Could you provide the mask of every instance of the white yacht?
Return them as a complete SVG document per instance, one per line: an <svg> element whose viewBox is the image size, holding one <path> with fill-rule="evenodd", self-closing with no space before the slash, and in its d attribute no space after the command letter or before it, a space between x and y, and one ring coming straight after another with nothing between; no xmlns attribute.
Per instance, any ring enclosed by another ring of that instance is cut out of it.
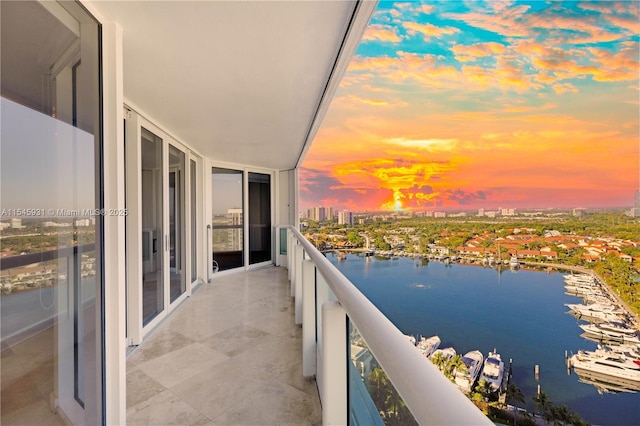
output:
<svg viewBox="0 0 640 426"><path fill-rule="evenodd" d="M579 274L577 275L565 275L564 278L565 282L570 283L592 284L595 284L596 282L594 277L590 275L584 274Z"/></svg>
<svg viewBox="0 0 640 426"><path fill-rule="evenodd" d="M565 304L578 318L585 319L591 319L599 321L618 321L626 316L626 312L611 304L604 304L594 303L589 305L577 304Z"/></svg>
<svg viewBox="0 0 640 426"><path fill-rule="evenodd" d="M519 265L518 259L516 255L514 255L516 254L512 255L509 262L509 266L513 268L517 268Z"/></svg>
<svg viewBox="0 0 640 426"><path fill-rule="evenodd" d="M586 324L580 325L580 328L588 334L598 337L604 340L612 340L621 341L627 343L636 344L640 344L640 337L638 331L627 326L623 323L618 321L612 321L610 322L606 322L595 324Z"/></svg>
<svg viewBox="0 0 640 426"><path fill-rule="evenodd" d="M416 338L414 336L410 335L405 335L405 337L411 344L415 346L416 344Z"/></svg>
<svg viewBox="0 0 640 426"><path fill-rule="evenodd" d="M465 392L470 392L481 370L484 358L481 352L477 350L466 353L462 358L463 361L466 367L466 371L458 370L455 372L454 379L455 384Z"/></svg>
<svg viewBox="0 0 640 426"><path fill-rule="evenodd" d="M490 384L493 391L497 391L502 385L504 374L504 363L502 360L500 355L495 350L489 353L484 362L484 365L479 380L485 379Z"/></svg>
<svg viewBox="0 0 640 426"><path fill-rule="evenodd" d="M421 339L416 346L421 353L426 357L429 357L438 347L442 340L436 335L428 338L421 337Z"/></svg>
<svg viewBox="0 0 640 426"><path fill-rule="evenodd" d="M453 358L456 354L456 350L452 347L446 347L448 348L438 349L433 352L429 358L434 358L437 354L441 355L444 359L448 360Z"/></svg>
<svg viewBox="0 0 640 426"><path fill-rule="evenodd" d="M630 390L640 391L640 361L630 359L623 355L612 351L606 348L601 347L594 351L580 351L569 359L570 364L581 378L591 379L622 386Z"/></svg>

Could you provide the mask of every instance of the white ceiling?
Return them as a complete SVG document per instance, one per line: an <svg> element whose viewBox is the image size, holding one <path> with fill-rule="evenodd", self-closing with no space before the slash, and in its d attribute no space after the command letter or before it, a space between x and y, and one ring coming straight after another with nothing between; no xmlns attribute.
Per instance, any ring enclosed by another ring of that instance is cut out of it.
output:
<svg viewBox="0 0 640 426"><path fill-rule="evenodd" d="M235 163L281 170L297 167L302 153L307 149L306 139L313 136L374 9L376 2L334 1L100 1L91 4L108 20L115 20L122 26L124 43L124 99L165 130L206 157L216 161Z"/></svg>

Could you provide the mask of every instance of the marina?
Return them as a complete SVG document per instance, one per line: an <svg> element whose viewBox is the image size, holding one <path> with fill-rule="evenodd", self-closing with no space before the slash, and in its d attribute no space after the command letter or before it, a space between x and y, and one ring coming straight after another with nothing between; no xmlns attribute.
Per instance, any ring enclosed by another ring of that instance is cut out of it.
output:
<svg viewBox="0 0 640 426"><path fill-rule="evenodd" d="M391 260L387 258L349 254L348 258L339 262L333 254L327 254L328 259L336 265L404 334L414 336L437 336L442 340L431 359L448 348L456 354L465 356L477 350L485 358L497 349L505 365L512 358L512 381L524 392L526 403L520 405L530 412L535 412L535 405L532 399L540 388L556 405L566 405L589 423L605 425L627 425L640 424L640 393L621 384L609 383L598 375L583 374L581 369L567 368L567 359L580 351L595 351L604 344L596 337L588 339L580 326L588 324L586 320L567 314L566 304L579 304L582 300L573 294L565 294L565 273L532 271L523 269L498 271L494 268L405 258ZM611 348L631 354L638 349L633 345L610 344ZM578 276L577 280L589 281Z"/></svg>

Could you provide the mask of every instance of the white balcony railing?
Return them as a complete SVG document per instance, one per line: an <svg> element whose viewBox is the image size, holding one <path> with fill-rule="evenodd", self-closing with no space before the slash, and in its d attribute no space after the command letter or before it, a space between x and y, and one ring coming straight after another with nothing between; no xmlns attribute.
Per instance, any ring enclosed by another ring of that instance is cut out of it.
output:
<svg viewBox="0 0 640 426"><path fill-rule="evenodd" d="M349 418L348 395L348 351L347 317L353 324L409 409L418 423L422 425L473 425L492 424L486 416L437 369L421 355L392 323L294 227L288 227L287 256L292 295L295 299L295 322L302 325L303 374L307 377L316 377L322 405L323 424L346 425Z"/></svg>

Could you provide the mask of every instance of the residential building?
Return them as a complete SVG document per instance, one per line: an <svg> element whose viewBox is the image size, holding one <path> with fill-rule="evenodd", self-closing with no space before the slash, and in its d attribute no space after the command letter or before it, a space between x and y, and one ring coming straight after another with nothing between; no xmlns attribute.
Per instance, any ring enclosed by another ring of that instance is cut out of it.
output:
<svg viewBox="0 0 640 426"><path fill-rule="evenodd" d="M83 232L54 228L46 250L1 258L2 282L11 281L11 291L2 296L2 424L94 424L125 425L130 415L133 423L303 423L320 406L322 424L345 424L354 411L348 404L347 317L356 328L421 424L490 424L480 411L415 351L377 309L359 299L353 287L298 231L298 170L377 4L369 1L250 2L106 1L0 1L1 31L2 208L19 209L36 202L46 210L95 211ZM10 220L12 228L24 227L20 218Z"/></svg>
<svg viewBox="0 0 640 426"><path fill-rule="evenodd" d="M500 215L503 216L515 216L516 214L516 209L512 208L501 208L500 211Z"/></svg>
<svg viewBox="0 0 640 426"><path fill-rule="evenodd" d="M338 214L338 224L344 224L353 225L353 212L352 212L345 210L344 211L340 211Z"/></svg>

